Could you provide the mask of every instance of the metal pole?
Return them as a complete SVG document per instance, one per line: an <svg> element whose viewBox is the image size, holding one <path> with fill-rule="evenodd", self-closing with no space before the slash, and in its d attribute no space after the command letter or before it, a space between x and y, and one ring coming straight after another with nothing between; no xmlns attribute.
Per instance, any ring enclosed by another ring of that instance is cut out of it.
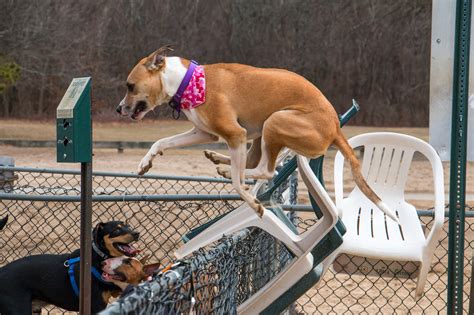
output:
<svg viewBox="0 0 474 315"><path fill-rule="evenodd" d="M473 266L474 256L474 251L472 251L471 262L471 281L470 286L469 305L469 310L468 314L471 315L473 315L474 313L474 280L474 270Z"/></svg>
<svg viewBox="0 0 474 315"><path fill-rule="evenodd" d="M469 78L470 29L471 23L471 0L457 0L456 7L456 19L455 42L453 82L452 124L451 137L451 149L449 207L449 239L448 262L448 314L463 314L463 282L464 260L465 191L466 175L467 122L468 116L467 109Z"/></svg>
<svg viewBox="0 0 474 315"><path fill-rule="evenodd" d="M80 315L91 315L91 264L92 248L91 241L92 219L92 162L83 162L81 165L81 220L80 243L80 310Z"/></svg>

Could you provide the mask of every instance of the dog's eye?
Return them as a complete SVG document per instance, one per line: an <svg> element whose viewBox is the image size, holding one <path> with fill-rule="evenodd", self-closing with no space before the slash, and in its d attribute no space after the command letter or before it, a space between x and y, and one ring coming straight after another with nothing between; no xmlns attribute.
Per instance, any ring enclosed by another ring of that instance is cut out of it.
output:
<svg viewBox="0 0 474 315"><path fill-rule="evenodd" d="M125 264L130 265L131 265L131 261L132 260L128 259L124 261Z"/></svg>
<svg viewBox="0 0 474 315"><path fill-rule="evenodd" d="M116 229L114 230L109 234L113 237L115 237L120 235L121 233L121 229Z"/></svg>
<svg viewBox="0 0 474 315"><path fill-rule="evenodd" d="M127 88L129 92L133 92L135 85L130 83L125 84L127 85Z"/></svg>

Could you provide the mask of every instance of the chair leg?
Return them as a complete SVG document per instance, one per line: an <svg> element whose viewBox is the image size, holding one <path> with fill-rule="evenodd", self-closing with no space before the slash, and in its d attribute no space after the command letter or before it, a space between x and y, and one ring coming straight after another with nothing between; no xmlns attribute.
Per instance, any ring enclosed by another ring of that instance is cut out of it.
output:
<svg viewBox="0 0 474 315"><path fill-rule="evenodd" d="M421 262L420 267L417 283L415 295L415 299L417 300L422 297L423 293L424 293L424 289L427 278L428 273L431 267L430 263L431 259L430 259L425 262Z"/></svg>
<svg viewBox="0 0 474 315"><path fill-rule="evenodd" d="M252 208L246 204L242 205L212 225L182 246L175 252L175 256L180 259L205 246L220 239L225 235L230 235L233 233L248 227L256 227L260 228L282 242L297 256L301 256L304 252L295 244L300 238L296 235L269 210L264 210L264 214L261 219Z"/></svg>
<svg viewBox="0 0 474 315"><path fill-rule="evenodd" d="M321 263L323 266L323 270L321 275L321 279L323 278L326 273L332 265L340 253L340 251L336 249L336 251L331 254L322 261ZM314 289L319 288L320 284L324 281L318 281L313 287Z"/></svg>
<svg viewBox="0 0 474 315"><path fill-rule="evenodd" d="M334 252L324 259L322 263L323 265L323 275L325 274L332 265L340 253L340 252L341 251L336 249Z"/></svg>

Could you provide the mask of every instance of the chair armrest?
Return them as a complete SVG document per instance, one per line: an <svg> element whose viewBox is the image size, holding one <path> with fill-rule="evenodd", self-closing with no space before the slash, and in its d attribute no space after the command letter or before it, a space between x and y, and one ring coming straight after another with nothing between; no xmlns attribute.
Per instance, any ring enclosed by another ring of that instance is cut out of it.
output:
<svg viewBox="0 0 474 315"><path fill-rule="evenodd" d="M426 239L427 240L427 244L429 247L431 243L434 242L436 247L436 242L438 241L440 232L442 231L444 222L444 205L442 206L435 206L434 213L433 224L430 230Z"/></svg>

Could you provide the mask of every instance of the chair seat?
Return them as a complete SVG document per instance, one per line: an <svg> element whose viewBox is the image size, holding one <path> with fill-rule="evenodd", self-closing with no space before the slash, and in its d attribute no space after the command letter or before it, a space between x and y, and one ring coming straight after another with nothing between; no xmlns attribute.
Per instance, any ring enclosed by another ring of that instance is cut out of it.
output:
<svg viewBox="0 0 474 315"><path fill-rule="evenodd" d="M389 218L382 212L358 190L354 190L351 195L343 200L342 207L342 219L347 229L341 249L341 252L358 256L363 256L368 258L394 260L409 261L421 261L423 252L421 249L426 245L426 241L420 221L415 208L411 205L405 202L396 202L382 196L382 200L386 200L389 207L395 211L401 224L399 225Z"/></svg>

